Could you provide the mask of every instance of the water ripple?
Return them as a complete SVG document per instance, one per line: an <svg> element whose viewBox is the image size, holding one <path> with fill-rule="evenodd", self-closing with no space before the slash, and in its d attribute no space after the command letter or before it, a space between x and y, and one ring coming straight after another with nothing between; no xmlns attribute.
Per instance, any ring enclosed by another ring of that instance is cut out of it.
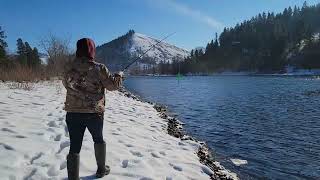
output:
<svg viewBox="0 0 320 180"><path fill-rule="evenodd" d="M150 77L140 78L127 78L126 87L151 101L168 105L169 109L177 114L184 123L187 131L199 139L207 141L210 147L215 150L217 159L221 161L223 165L237 172L242 179L260 179L264 178L275 179L320 179L320 110L319 106L320 102L320 81L303 78L267 77L234 77L219 76L215 77L187 77L178 84L174 78L168 77L154 78ZM247 164L237 166L229 159L246 160Z"/></svg>

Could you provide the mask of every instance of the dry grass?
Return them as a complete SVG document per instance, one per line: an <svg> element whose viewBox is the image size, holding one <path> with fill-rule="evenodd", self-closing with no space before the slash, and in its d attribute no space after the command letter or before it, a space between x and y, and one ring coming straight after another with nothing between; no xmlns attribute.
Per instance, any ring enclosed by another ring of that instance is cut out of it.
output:
<svg viewBox="0 0 320 180"><path fill-rule="evenodd" d="M17 82L9 82L4 85L8 86L11 89L21 89L29 91L33 89L34 89L35 84L34 83L26 82L21 82L23 83Z"/></svg>
<svg viewBox="0 0 320 180"><path fill-rule="evenodd" d="M0 80L4 81L23 82L35 82L40 80L41 78L41 71L39 70L35 70L31 68L27 67L17 66L17 67L10 69L2 69L0 73Z"/></svg>
<svg viewBox="0 0 320 180"><path fill-rule="evenodd" d="M42 70L29 68L30 67L17 66L17 67L10 69L0 69L0 80L7 83L5 83L9 88L13 89L17 89L32 90L34 87L34 83L38 82L38 81L46 79L48 77L43 76Z"/></svg>

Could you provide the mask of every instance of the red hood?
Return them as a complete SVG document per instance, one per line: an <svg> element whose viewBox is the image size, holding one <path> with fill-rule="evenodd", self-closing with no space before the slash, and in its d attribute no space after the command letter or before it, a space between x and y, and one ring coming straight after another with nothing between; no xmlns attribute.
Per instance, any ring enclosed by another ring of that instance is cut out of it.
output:
<svg viewBox="0 0 320 180"><path fill-rule="evenodd" d="M80 58L82 57L86 57L90 59L88 60L92 60L96 57L95 56L96 49L94 41L88 38L83 38L79 40L78 39L77 44L76 57Z"/></svg>

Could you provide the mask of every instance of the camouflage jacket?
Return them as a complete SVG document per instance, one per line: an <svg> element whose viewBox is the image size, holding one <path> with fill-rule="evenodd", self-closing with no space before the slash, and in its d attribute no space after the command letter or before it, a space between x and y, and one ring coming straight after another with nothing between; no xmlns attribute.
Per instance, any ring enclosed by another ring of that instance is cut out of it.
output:
<svg viewBox="0 0 320 180"><path fill-rule="evenodd" d="M68 112L89 113L103 113L105 110L105 88L108 90L115 90L119 88L115 81L113 77L108 70L105 65L93 61L89 61L85 58L77 58L69 65L71 66L66 67L63 80L63 84L67 90L65 105L64 109Z"/></svg>

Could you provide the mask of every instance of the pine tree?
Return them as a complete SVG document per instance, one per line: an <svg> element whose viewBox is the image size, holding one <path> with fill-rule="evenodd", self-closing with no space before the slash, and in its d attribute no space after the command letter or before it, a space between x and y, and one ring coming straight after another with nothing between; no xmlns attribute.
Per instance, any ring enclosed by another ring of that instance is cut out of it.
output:
<svg viewBox="0 0 320 180"><path fill-rule="evenodd" d="M218 35L216 32L215 36L215 40L213 44L213 42L211 42L213 46L214 49L218 48L219 44L218 39Z"/></svg>
<svg viewBox="0 0 320 180"><path fill-rule="evenodd" d="M32 48L29 44L28 42L23 42L23 41L20 37L17 41L17 46L18 62L22 65L26 66L26 65L30 67L35 68L41 64L41 59L40 61L39 54L37 48L34 47L32 50Z"/></svg>
<svg viewBox="0 0 320 180"><path fill-rule="evenodd" d="M31 47L28 42L25 42L25 55L27 59L27 65L30 67L32 67L33 63L32 61L33 61L32 57L33 59L33 52Z"/></svg>
<svg viewBox="0 0 320 180"><path fill-rule="evenodd" d="M320 67L319 58L320 60L320 51L316 49L320 47L319 40L314 40L313 35L319 32L320 26L320 4L313 6L309 6L306 0L301 8L296 6L287 8L281 13L263 12L254 17L249 20L244 21L231 28L225 28L218 38L217 36L207 44L204 54L196 50L192 50L191 55L181 65L181 72L206 72L207 68L212 71L221 70L250 70L268 72L278 72L284 69L285 66L289 64L301 67L313 68ZM295 53L301 59L292 61L288 58L288 53ZM304 49L300 49L302 41L304 44Z"/></svg>
<svg viewBox="0 0 320 180"><path fill-rule="evenodd" d="M18 62L22 65L27 65L27 62L26 49L25 45L21 38L17 39L17 46Z"/></svg>
<svg viewBox="0 0 320 180"><path fill-rule="evenodd" d="M307 1L304 1L303 5L301 10L303 11L307 9L308 8L308 4Z"/></svg>
<svg viewBox="0 0 320 180"><path fill-rule="evenodd" d="M192 59L194 56L194 50L192 49L190 55Z"/></svg>
<svg viewBox="0 0 320 180"><path fill-rule="evenodd" d="M4 32L1 28L1 25L0 27L0 59L1 59L5 58L6 54L6 50L5 49L7 46L7 44L5 40L6 37Z"/></svg>
<svg viewBox="0 0 320 180"><path fill-rule="evenodd" d="M34 67L36 67L40 65L41 63L40 56L39 58L39 53L36 47L34 47L32 51L32 55L33 63L32 63Z"/></svg>

